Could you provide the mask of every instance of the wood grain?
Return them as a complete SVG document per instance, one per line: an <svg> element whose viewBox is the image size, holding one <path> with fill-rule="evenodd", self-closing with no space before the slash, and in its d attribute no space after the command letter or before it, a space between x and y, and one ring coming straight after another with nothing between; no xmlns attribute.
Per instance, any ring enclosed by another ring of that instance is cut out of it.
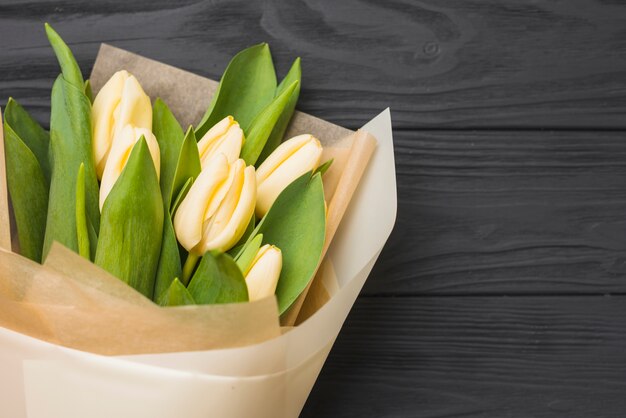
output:
<svg viewBox="0 0 626 418"><path fill-rule="evenodd" d="M520 418L533 417L602 418L623 417L626 410L626 346L626 297L598 297L445 297L361 298L355 306L337 341L314 390L305 407L302 417L373 417L382 418L461 417L465 418L500 417Z"/></svg>
<svg viewBox="0 0 626 418"><path fill-rule="evenodd" d="M365 289L367 294L467 294L626 293L626 144L624 132L544 131L396 131L395 142L399 203L398 220L391 238Z"/></svg>
<svg viewBox="0 0 626 418"><path fill-rule="evenodd" d="M626 285L626 248L622 237L626 236L626 172L622 132L562 132L531 131L469 132L465 130L425 131L414 129L419 126L544 126L545 118L572 126L622 127L622 101L626 79L613 71L626 68L626 54L616 53L623 42L620 7L588 1L574 1L567 7L549 2L445 2L439 5L386 2L384 14L368 14L377 5L369 2L322 5L318 2L246 4L235 2L147 2L143 3L53 2L0 3L0 104L13 94L47 125L50 86L59 68L45 39L41 22L51 20L72 46L85 72L91 67L100 42L105 41L211 77L218 77L231 55L240 48L260 40L270 40L279 70L287 68L290 58L300 53L304 60L304 87L300 108L355 128L380 109L391 104L394 121L400 202L398 226L366 290L368 294L425 294L576 292L581 293L623 292ZM445 55L433 60L409 60L401 65L390 57L390 42L398 43L391 51L400 55L407 45L398 39L415 33L415 41L428 38L425 27L451 42L466 35L460 28L472 29L471 41L457 48L454 68L443 69ZM359 53L346 54L346 42L352 42ZM539 35L546 37L542 44L529 42ZM422 73L423 65L440 69ZM539 105L550 97L550 108ZM568 31L577 23L583 29ZM604 119L614 113L613 123ZM514 125L503 122L512 116ZM593 97L602 97L602 107ZM429 102L437 107L426 111Z"/></svg>
<svg viewBox="0 0 626 418"><path fill-rule="evenodd" d="M43 21L49 21L64 36L76 54L85 74L89 73L100 42L106 42L214 79L221 74L231 56L243 47L266 40L270 43L280 74L284 74L295 55L302 55L304 78L300 109L350 128L357 128L385 107L392 106L396 129L486 127L625 128L626 120L626 43L625 39L626 3L596 0L546 1L447 0L407 1L346 0L338 2L315 0L293 2L274 0L260 2L234 1L121 1L94 2L3 0L0 6L0 50L2 54L0 90L1 104L12 94L45 120L48 106L49 89L58 71L43 32Z"/></svg>

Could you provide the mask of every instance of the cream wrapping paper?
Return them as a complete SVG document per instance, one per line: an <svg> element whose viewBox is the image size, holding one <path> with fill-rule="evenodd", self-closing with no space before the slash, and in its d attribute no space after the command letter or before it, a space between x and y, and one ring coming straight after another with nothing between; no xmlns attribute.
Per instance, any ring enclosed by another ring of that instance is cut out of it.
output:
<svg viewBox="0 0 626 418"><path fill-rule="evenodd" d="M316 282L326 293L328 301L310 303L313 307L306 314L307 320L278 337L260 343L225 349L109 357L78 351L43 341L0 327L0 403L4 416L37 418L50 417L232 417L294 417L298 415L347 315L393 227L396 209L395 171L389 111L385 111L362 129L377 138L378 146L329 248L320 273L322 280ZM99 54L92 78L96 90L114 69L125 68L136 74L150 95L153 90L149 80L159 83L155 65L174 73L161 75L176 85L178 70L105 45ZM348 131L299 112L290 128L291 134L320 130L337 144L335 158L349 160L351 143L340 146ZM178 110L183 102L195 98L200 101L197 108L204 109L210 98L205 94L200 98L196 92L201 89L178 89L168 86L160 91L175 92L170 96L159 94L184 123L199 119L199 113L188 117ZM102 296L96 284L84 276L70 278L79 291ZM142 304L122 291L114 296L108 287L105 295L125 304ZM44 266L51 272L66 273L61 258L54 258ZM210 80L184 73L205 87L216 84ZM333 196L342 183L338 179L326 193ZM18 296L10 303L21 303ZM342 174L329 171L328 176ZM323 272L334 272L331 277ZM53 306L59 309L69 306Z"/></svg>

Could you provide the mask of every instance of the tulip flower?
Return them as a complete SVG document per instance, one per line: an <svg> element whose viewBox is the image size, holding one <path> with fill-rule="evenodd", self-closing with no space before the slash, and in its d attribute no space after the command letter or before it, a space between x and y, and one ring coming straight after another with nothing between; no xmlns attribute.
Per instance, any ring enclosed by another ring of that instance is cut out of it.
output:
<svg viewBox="0 0 626 418"><path fill-rule="evenodd" d="M253 214L256 197L255 167L250 166L246 167L244 161L239 159L229 166L227 158L224 154L219 154L211 159L193 184L177 210L174 219L174 228L178 239L182 246L197 258L210 250L226 251L236 244L243 234Z"/></svg>
<svg viewBox="0 0 626 418"><path fill-rule="evenodd" d="M227 116L211 128L198 142L198 146L202 167L205 167L212 158L220 153L224 154L230 164L234 163L239 157L244 139L243 131L232 116Z"/></svg>
<svg viewBox="0 0 626 418"><path fill-rule="evenodd" d="M115 136L128 124L142 129L151 130L152 126L152 111L150 99L143 90L137 79L126 71L122 70L115 73L102 88L95 98L92 109L93 131L93 149L98 179L102 178Z"/></svg>
<svg viewBox="0 0 626 418"><path fill-rule="evenodd" d="M259 249L251 264L244 273L245 280L248 288L249 301L258 300L274 294L276 290L282 267L282 254L280 249L272 245L266 244Z"/></svg>
<svg viewBox="0 0 626 418"><path fill-rule="evenodd" d="M258 168L256 173L257 179L257 193L256 214L259 218L265 215L281 192L296 179L305 173L313 170L318 166L322 153L322 147L318 139L311 135L305 134L289 139L276 148Z"/></svg>
<svg viewBox="0 0 626 418"><path fill-rule="evenodd" d="M147 129L126 125L115 138L114 142L109 153L102 177L100 188L99 206L101 211L107 197L123 170L127 162L131 152L136 142L143 136L147 143L153 161L158 179L160 172L160 151L158 143L152 132Z"/></svg>

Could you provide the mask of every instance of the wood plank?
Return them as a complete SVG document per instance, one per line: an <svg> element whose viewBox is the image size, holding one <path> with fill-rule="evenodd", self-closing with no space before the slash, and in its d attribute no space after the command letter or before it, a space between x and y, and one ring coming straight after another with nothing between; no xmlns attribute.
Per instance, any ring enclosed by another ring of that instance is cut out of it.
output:
<svg viewBox="0 0 626 418"><path fill-rule="evenodd" d="M623 417L626 410L626 297L599 297L435 297L363 298L359 299L340 335L303 412L302 417L408 417L468 417L552 417L556 418Z"/></svg>
<svg viewBox="0 0 626 418"><path fill-rule="evenodd" d="M449 294L624 293L626 289L626 144L623 132L535 131L398 131L394 137L398 182L399 207L397 224L390 240L366 286L366 294L388 295Z"/></svg>
<svg viewBox="0 0 626 418"><path fill-rule="evenodd" d="M605 129L626 128L626 44L625 40L626 3L595 0L574 0L566 2L523 0L428 0L419 2L366 0L289 2L285 1L248 2L240 1L149 1L65 2L4 0L0 5L0 105L10 94L21 100L41 120L47 120L49 90L58 69L43 32L43 21L50 21L73 47L85 74L89 73L100 42L106 42L211 77L219 77L232 54L244 47L262 41L270 42L281 75L296 55L303 57L304 88L300 105L301 110L354 129L388 106L393 107L395 127L402 129L433 127L580 127Z"/></svg>

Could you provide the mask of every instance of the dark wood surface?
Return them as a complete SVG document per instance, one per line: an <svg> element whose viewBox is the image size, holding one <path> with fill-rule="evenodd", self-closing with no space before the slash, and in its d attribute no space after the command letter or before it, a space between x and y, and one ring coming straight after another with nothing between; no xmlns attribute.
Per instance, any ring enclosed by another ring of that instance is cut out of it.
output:
<svg viewBox="0 0 626 418"><path fill-rule="evenodd" d="M306 417L625 417L626 405L626 4L619 1L582 0L560 1L433 0L239 1L46 1L0 0L0 106L12 94L45 123L49 112L49 88L59 69L43 35L43 21L49 21L68 40L87 74L102 41L217 79L234 52L256 42L269 41L280 74L284 74L295 54L302 56L304 77L299 109L354 129L390 105L394 124L399 201L398 224L333 350L302 415Z"/></svg>

